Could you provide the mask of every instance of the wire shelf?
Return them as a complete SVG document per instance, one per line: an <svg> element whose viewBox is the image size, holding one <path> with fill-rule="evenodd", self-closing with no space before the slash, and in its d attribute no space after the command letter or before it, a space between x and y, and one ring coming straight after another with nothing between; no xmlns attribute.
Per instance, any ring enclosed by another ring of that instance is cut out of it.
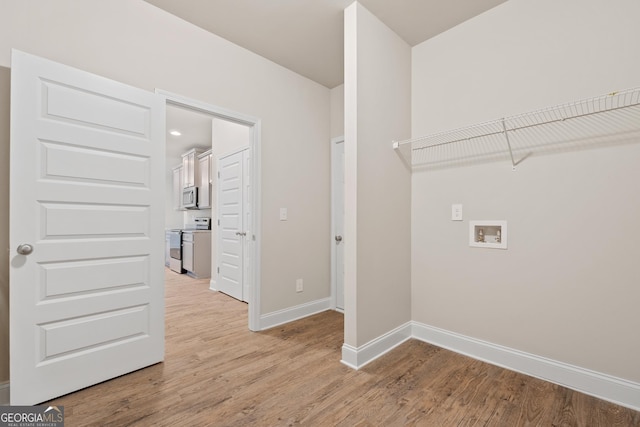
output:
<svg viewBox="0 0 640 427"><path fill-rule="evenodd" d="M505 118L457 129L393 143L393 147L409 157L412 167L422 167L427 168L485 161L510 160L514 167L530 155L548 152L564 151L583 148L589 146L640 141L640 87L592 98L564 104Z"/></svg>

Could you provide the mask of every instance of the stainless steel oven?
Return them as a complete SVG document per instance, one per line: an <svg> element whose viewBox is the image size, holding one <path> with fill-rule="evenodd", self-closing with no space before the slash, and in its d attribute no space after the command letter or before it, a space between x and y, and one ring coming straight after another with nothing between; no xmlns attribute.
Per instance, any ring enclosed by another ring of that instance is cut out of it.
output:
<svg viewBox="0 0 640 427"><path fill-rule="evenodd" d="M169 239L169 254L170 258L169 265L170 269L178 273L184 273L182 266L182 231L177 229L167 231Z"/></svg>

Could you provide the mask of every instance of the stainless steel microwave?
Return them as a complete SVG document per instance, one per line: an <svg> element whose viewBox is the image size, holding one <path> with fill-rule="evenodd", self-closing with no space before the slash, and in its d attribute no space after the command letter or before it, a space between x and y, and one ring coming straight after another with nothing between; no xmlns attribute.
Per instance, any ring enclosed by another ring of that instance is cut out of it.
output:
<svg viewBox="0 0 640 427"><path fill-rule="evenodd" d="M186 209L198 209L198 189L195 185L190 187L183 188L182 199L182 207Z"/></svg>

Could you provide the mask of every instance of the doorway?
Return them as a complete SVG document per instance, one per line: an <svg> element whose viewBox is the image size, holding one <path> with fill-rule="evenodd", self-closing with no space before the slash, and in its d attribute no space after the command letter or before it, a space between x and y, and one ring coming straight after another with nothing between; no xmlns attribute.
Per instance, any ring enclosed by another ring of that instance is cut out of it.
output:
<svg viewBox="0 0 640 427"><path fill-rule="evenodd" d="M252 190L248 196L252 214L248 220L247 228L251 233L244 238L253 243L247 246L247 253L245 257L247 264L244 269L248 277L246 283L251 284L246 290L246 301L260 301L260 260L259 245L255 244L260 238L260 213L259 209L260 191L260 119L224 109L220 107L157 89L156 93L164 97L167 105L175 106L211 116L215 122L240 125L248 130L248 144L252 159L248 164L247 176L249 180L247 184ZM248 308L248 326L250 330L255 331L259 330L260 308L260 303L250 304ZM216 262L212 267L211 289L218 289L218 283L214 278L218 275ZM217 227L218 219L214 214L219 209L214 205L212 209L212 228ZM211 248L216 248L215 238ZM214 158L213 164L217 163Z"/></svg>

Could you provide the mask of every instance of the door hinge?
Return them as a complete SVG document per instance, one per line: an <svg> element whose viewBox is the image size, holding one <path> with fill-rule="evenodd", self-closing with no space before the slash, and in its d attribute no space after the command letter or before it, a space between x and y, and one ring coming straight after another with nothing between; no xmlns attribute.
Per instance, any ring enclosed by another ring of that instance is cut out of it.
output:
<svg viewBox="0 0 640 427"><path fill-rule="evenodd" d="M217 172L217 177L220 178L220 172Z"/></svg>
<svg viewBox="0 0 640 427"><path fill-rule="evenodd" d="M217 220L217 225L220 226L220 219Z"/></svg>
<svg viewBox="0 0 640 427"><path fill-rule="evenodd" d="M218 266L217 268L217 272L219 275L219 270L220 270Z"/></svg>

